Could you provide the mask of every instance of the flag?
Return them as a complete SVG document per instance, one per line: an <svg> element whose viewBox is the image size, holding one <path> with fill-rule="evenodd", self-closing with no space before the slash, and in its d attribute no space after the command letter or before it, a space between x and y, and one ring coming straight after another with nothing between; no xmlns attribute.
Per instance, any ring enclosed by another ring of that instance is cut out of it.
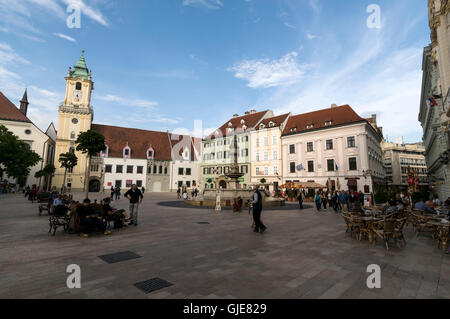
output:
<svg viewBox="0 0 450 319"><path fill-rule="evenodd" d="M339 169L337 163L336 166L336 171L340 170Z"/></svg>
<svg viewBox="0 0 450 319"><path fill-rule="evenodd" d="M427 99L427 103L428 107L430 107L437 106L438 104L434 98L433 97L429 97L431 98Z"/></svg>

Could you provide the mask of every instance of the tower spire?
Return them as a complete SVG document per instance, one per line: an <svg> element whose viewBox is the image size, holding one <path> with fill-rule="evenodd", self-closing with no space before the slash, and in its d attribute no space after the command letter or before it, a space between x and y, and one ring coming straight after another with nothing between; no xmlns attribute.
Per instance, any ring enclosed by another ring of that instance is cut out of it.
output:
<svg viewBox="0 0 450 319"><path fill-rule="evenodd" d="M27 94L27 90L26 88L23 96L20 102L20 110L25 116L27 115L27 111L29 103L28 101Z"/></svg>

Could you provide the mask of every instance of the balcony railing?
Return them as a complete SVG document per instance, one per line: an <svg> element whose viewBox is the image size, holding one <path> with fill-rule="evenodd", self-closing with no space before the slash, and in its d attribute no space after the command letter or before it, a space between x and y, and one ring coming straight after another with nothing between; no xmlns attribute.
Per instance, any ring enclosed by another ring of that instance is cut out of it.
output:
<svg viewBox="0 0 450 319"><path fill-rule="evenodd" d="M60 112L78 114L94 114L94 111L92 107L88 108L84 107L68 106L59 105L59 110Z"/></svg>

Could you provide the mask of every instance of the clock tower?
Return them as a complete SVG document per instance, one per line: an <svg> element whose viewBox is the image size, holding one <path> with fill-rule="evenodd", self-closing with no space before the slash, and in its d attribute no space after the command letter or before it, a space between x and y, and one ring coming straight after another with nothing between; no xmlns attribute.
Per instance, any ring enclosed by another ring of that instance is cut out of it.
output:
<svg viewBox="0 0 450 319"><path fill-rule="evenodd" d="M74 152L78 158L78 165L71 171L67 171L65 186L76 191L81 191L84 187L84 181L86 169L86 155L76 151L76 147L75 142L79 133L90 130L93 117L93 110L90 103L92 90L94 89L94 85L91 72L87 68L83 50L80 58L73 70L69 67L68 73L65 78L66 82L66 87L64 100L60 106L58 111L59 115L55 156L55 165L56 169L54 181L54 185L58 188L63 187L64 173L64 169L60 167L59 158L60 154L70 152Z"/></svg>

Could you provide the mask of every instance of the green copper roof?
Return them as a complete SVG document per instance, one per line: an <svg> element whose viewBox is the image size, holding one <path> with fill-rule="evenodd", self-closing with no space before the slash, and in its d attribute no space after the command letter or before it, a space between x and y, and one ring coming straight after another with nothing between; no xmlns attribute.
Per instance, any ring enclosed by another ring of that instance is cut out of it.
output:
<svg viewBox="0 0 450 319"><path fill-rule="evenodd" d="M74 66L74 70L72 71L71 76L75 78L76 77L80 77L84 79L84 80L88 80L89 78L89 71L86 64L84 56L84 49L80 58L76 65Z"/></svg>

